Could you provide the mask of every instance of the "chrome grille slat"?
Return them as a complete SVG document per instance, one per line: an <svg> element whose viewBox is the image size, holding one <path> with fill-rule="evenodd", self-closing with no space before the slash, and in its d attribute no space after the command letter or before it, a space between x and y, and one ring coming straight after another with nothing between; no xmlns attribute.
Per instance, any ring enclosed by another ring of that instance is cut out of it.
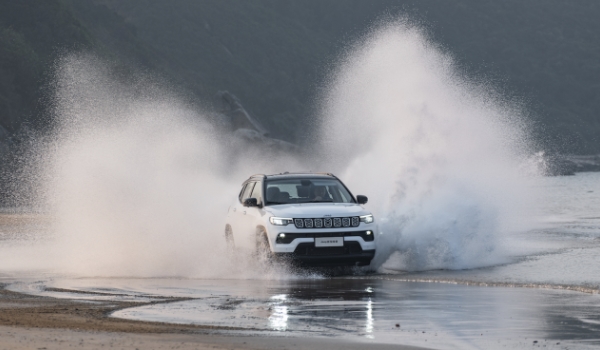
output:
<svg viewBox="0 0 600 350"><path fill-rule="evenodd" d="M323 226L323 219L317 218L315 219L314 220L314 227L317 228L322 228Z"/></svg>
<svg viewBox="0 0 600 350"><path fill-rule="evenodd" d="M345 227L349 227L351 222L350 219L351 218L342 218L342 226Z"/></svg>
<svg viewBox="0 0 600 350"><path fill-rule="evenodd" d="M341 218L335 218L333 219L334 227L341 227Z"/></svg>
<svg viewBox="0 0 600 350"><path fill-rule="evenodd" d="M304 224L305 228L313 228L313 219L304 219Z"/></svg>

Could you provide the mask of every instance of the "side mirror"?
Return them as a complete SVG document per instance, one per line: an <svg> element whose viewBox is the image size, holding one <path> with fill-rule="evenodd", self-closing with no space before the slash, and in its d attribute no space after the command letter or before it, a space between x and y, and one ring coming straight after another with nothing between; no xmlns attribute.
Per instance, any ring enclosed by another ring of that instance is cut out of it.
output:
<svg viewBox="0 0 600 350"><path fill-rule="evenodd" d="M249 207L257 207L258 205L257 199L255 198L246 198L243 203L244 206Z"/></svg>
<svg viewBox="0 0 600 350"><path fill-rule="evenodd" d="M356 199L357 199L358 204L365 204L369 201L368 200L367 196L361 195L357 195Z"/></svg>

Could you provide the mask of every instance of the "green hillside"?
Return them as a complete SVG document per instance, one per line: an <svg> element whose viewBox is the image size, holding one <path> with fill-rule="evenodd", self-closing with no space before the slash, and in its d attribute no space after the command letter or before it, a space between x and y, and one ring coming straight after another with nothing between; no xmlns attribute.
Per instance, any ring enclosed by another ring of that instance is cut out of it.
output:
<svg viewBox="0 0 600 350"><path fill-rule="evenodd" d="M509 98L524 102L529 108L538 136L547 150L563 153L600 154L600 42L597 37L600 32L600 3L593 0L570 2L559 0L456 0L412 0L304 0L300 1L264 0L176 0L170 1L148 0L0 0L0 125L11 134L19 133L23 126L44 129L48 119L44 97L53 59L62 52L84 49L160 76L206 105L212 102L217 91L228 90L238 96L249 111L269 128L272 136L298 143L310 128L309 122L324 75L346 45L383 15L408 14L422 23L435 41L456 58L462 70L476 79L490 81Z"/></svg>
<svg viewBox="0 0 600 350"><path fill-rule="evenodd" d="M74 18L66 7L57 1L0 1L0 125L12 132L16 132L24 121L39 122L37 115L39 111L42 94L41 88L48 72L51 59L59 49L80 49L92 46L92 39L88 31Z"/></svg>
<svg viewBox="0 0 600 350"><path fill-rule="evenodd" d="M54 63L57 58L66 53L82 51L91 52L112 61L121 62L123 67L144 66L151 69L157 69L154 53L136 38L134 28L126 24L124 20L113 11L102 5L97 5L90 1L34 0L21 0L17 1L0 1L0 126L10 133L18 133L24 128L39 130L43 131L51 121L49 110L51 106L48 99L51 87Z"/></svg>

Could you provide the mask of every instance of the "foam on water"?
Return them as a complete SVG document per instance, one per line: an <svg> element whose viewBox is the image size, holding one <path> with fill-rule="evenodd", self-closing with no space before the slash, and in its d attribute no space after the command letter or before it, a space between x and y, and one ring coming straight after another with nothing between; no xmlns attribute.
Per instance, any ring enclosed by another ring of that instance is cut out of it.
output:
<svg viewBox="0 0 600 350"><path fill-rule="evenodd" d="M378 238L378 253L371 267L410 270L472 268L505 262L512 253L509 237L531 227L531 209L536 207L532 183L538 178L536 164L528 157L531 153L519 111L502 102L494 93L459 76L450 58L437 49L419 29L402 21L380 26L350 48L331 77L323 104L318 148L308 160L285 154L271 154L245 144L237 144L210 117L147 77L117 78L101 60L83 55L68 55L57 64L55 96L56 131L35 158L43 180L38 192L41 206L53 216L53 239L29 250L22 246L6 254L10 266L36 267L80 276L179 276L209 278L286 278L288 269L257 265L252 258L227 255L223 238L224 216L242 181L252 173L265 173L296 169L316 169L337 172L354 192L370 196L369 209L373 210L383 232Z"/></svg>

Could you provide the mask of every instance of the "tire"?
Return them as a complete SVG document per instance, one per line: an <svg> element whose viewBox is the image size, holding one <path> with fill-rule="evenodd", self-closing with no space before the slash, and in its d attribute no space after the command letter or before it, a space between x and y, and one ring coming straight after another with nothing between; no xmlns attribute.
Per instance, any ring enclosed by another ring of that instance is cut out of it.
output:
<svg viewBox="0 0 600 350"><path fill-rule="evenodd" d="M256 247L255 252L256 256L260 261L264 261L269 262L273 259L273 254L271 251L266 232L262 228L258 228L257 230L256 243Z"/></svg>
<svg viewBox="0 0 600 350"><path fill-rule="evenodd" d="M232 229L230 225L226 225L225 230L225 234L224 232L226 244L228 251L230 251L234 250L235 246L233 234Z"/></svg>

